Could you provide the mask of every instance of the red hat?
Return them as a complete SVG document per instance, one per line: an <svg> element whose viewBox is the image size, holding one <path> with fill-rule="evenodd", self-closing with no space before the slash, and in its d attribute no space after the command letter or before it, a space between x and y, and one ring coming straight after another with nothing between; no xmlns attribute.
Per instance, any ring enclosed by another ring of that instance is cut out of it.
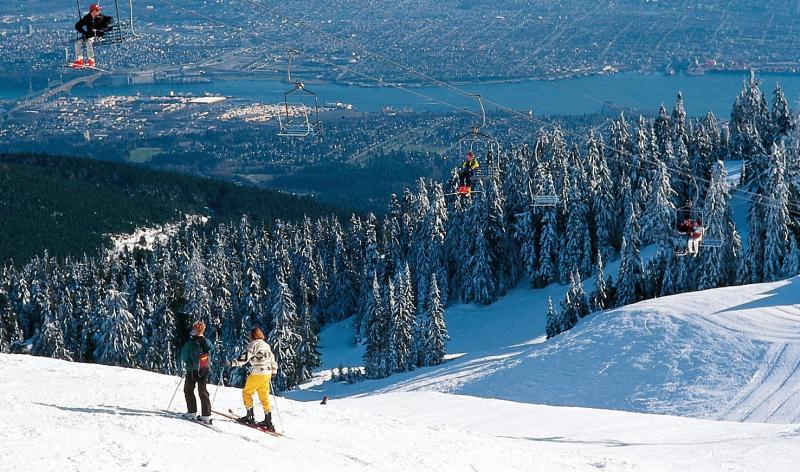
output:
<svg viewBox="0 0 800 472"><path fill-rule="evenodd" d="M99 11L103 8L98 4L94 3L89 6L89 10L90 12L95 11Z"/></svg>
<svg viewBox="0 0 800 472"><path fill-rule="evenodd" d="M468 151L466 154L467 159L471 159L474 158L474 153L472 151Z"/></svg>

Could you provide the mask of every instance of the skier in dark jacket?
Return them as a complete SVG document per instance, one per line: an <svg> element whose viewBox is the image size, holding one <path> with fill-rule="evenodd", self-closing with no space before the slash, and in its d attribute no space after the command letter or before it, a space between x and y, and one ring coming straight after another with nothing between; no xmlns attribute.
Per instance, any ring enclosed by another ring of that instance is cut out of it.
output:
<svg viewBox="0 0 800 472"><path fill-rule="evenodd" d="M473 184L473 177L475 172L479 167L478 161L476 160L472 151L468 151L464 162L463 163L459 172L459 184L457 192L462 195L466 195L470 194Z"/></svg>
<svg viewBox="0 0 800 472"><path fill-rule="evenodd" d="M184 344L181 350L181 358L187 370L184 389L188 412L183 416L188 419L195 419L210 425L211 419L211 406L210 397L206 387L209 375L210 357L213 347L212 343L204 337L205 323L198 321L193 324L192 336ZM202 416L197 417L197 406L194 389L196 383L201 403Z"/></svg>
<svg viewBox="0 0 800 472"><path fill-rule="evenodd" d="M101 14L101 7L97 4L91 4L89 8L89 13L79 20L75 25L75 30L82 36L76 40L75 45L76 60L69 66L73 68L95 67L94 50L93 46L96 38L102 38L113 22L113 17ZM84 61L82 50L85 43L88 60Z"/></svg>

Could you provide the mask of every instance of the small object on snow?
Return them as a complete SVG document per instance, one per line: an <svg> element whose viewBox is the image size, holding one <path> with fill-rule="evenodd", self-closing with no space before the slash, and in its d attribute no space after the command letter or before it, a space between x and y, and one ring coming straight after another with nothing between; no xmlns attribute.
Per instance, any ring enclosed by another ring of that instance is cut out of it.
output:
<svg viewBox="0 0 800 472"><path fill-rule="evenodd" d="M320 404L322 405L326 405L328 400L328 396L323 396L323 398Z"/></svg>

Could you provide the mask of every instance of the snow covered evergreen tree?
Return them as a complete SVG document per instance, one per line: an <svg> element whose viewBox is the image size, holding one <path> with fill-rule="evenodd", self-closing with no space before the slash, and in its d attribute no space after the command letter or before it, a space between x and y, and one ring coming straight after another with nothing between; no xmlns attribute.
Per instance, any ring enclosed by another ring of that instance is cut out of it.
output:
<svg viewBox="0 0 800 472"><path fill-rule="evenodd" d="M302 338L296 333L297 323L297 315L296 306L288 286L284 280L282 275L279 271L275 281L271 314L274 327L270 332L267 340L273 351L278 367L278 372L274 376L276 387L281 390L294 388L300 382L295 361Z"/></svg>
<svg viewBox="0 0 800 472"><path fill-rule="evenodd" d="M639 232L639 227L636 213L633 202L629 202L626 214L626 222L622 246L620 253L620 265L618 277L617 292L617 305L620 306L630 304L641 300L642 288L643 264L640 253Z"/></svg>
<svg viewBox="0 0 800 472"><path fill-rule="evenodd" d="M497 284L493 270L495 266L489 244L485 236L487 230L486 219L481 217L484 212L480 210L485 207L485 201L479 196L471 213L471 221L473 228L474 239L471 253L465 268L471 276L465 281L463 301L488 305L496 298Z"/></svg>
<svg viewBox="0 0 800 472"><path fill-rule="evenodd" d="M427 296L425 303L425 326L423 331L424 335L423 365L428 366L437 365L443 362L446 351L446 342L450 339L448 333L445 323L444 312L441 302L441 298L435 273L433 273L428 287Z"/></svg>
<svg viewBox="0 0 800 472"><path fill-rule="evenodd" d="M596 258L596 266L595 275L596 273L595 286L590 297L592 309L594 311L601 311L606 309L610 306L609 301L609 297L607 283L604 268L602 255L599 251Z"/></svg>
<svg viewBox="0 0 800 472"><path fill-rule="evenodd" d="M551 283L557 279L558 273L556 262L556 257L560 248L559 241L557 234L557 221L556 210L552 208L543 209L542 228L539 238L539 268L535 287L543 287Z"/></svg>
<svg viewBox="0 0 800 472"><path fill-rule="evenodd" d="M776 84L773 97L771 116L771 135L769 144L776 144L780 143L782 139L790 134L795 127L795 123L794 116L791 110L788 102L780 86Z"/></svg>
<svg viewBox="0 0 800 472"><path fill-rule="evenodd" d="M582 318L588 315L591 311L581 278L578 270L574 270L570 272L570 299L579 318Z"/></svg>
<svg viewBox="0 0 800 472"><path fill-rule="evenodd" d="M0 288L0 353L6 353L10 351L11 344L21 339L21 333L18 326L15 313L14 313L9 294Z"/></svg>
<svg viewBox="0 0 800 472"><path fill-rule="evenodd" d="M705 247L700 254L702 261L703 269L700 275L700 281L697 288L703 290L727 285L733 282L734 266L733 238L735 233L729 203L730 198L727 186L727 175L723 162L717 162L712 177L706 197L703 210L705 231L705 238L709 240L716 239L722 243L722 247L716 248Z"/></svg>
<svg viewBox="0 0 800 472"><path fill-rule="evenodd" d="M764 249L764 281L773 281L782 278L783 272L783 263L787 253L788 247L790 215L788 210L789 196L789 190L785 180L786 164L786 151L783 144L773 146L771 157L767 170L768 186L768 192L765 200L764 219L765 234Z"/></svg>
<svg viewBox="0 0 800 472"><path fill-rule="evenodd" d="M664 162L659 162L657 168L656 175L653 181L653 186L644 208L641 220L642 244L656 243L662 253L672 250L675 221L675 207L673 203L676 195L671 186L669 172Z"/></svg>
<svg viewBox="0 0 800 472"><path fill-rule="evenodd" d="M389 330L391 357L393 363L392 368L396 371L405 371L410 369L415 356L413 350L414 341L413 336L415 329L415 310L410 271L408 264L404 264L404 268L395 276L395 301Z"/></svg>
<svg viewBox="0 0 800 472"><path fill-rule="evenodd" d="M140 340L136 338L136 329L133 317L127 306L128 294L115 289L113 285L107 289L105 298L98 308L98 316L101 320L100 329L95 338L96 347L94 356L97 361L103 364L126 367L133 367L141 348Z"/></svg>
<svg viewBox="0 0 800 472"><path fill-rule="evenodd" d="M559 327L559 332L564 332L570 330L578 323L579 317L579 312L578 307L575 302L571 297L571 292L567 292L564 299L561 303L561 311Z"/></svg>
<svg viewBox="0 0 800 472"><path fill-rule="evenodd" d="M561 332L561 322L559 313L555 309L551 298L548 296L548 308L546 316L546 338L549 339L553 338Z"/></svg>
<svg viewBox="0 0 800 472"><path fill-rule="evenodd" d="M782 270L784 277L792 277L800 275L800 247L798 246L797 239L792 235L790 235L789 242L789 248L787 257L784 260L784 264Z"/></svg>
<svg viewBox="0 0 800 472"><path fill-rule="evenodd" d="M368 378L382 378L391 374L391 367L389 361L389 326L390 322L389 317L390 313L389 308L382 303L383 299L376 275L372 279L371 290L367 299L366 313L368 325L364 358L366 374ZM388 292L393 297L393 289Z"/></svg>
<svg viewBox="0 0 800 472"><path fill-rule="evenodd" d="M573 179L570 194L569 209L564 247L559 260L560 266L559 270L561 274L567 275L572 269L589 273L591 266L591 237L589 231L589 208L577 182Z"/></svg>

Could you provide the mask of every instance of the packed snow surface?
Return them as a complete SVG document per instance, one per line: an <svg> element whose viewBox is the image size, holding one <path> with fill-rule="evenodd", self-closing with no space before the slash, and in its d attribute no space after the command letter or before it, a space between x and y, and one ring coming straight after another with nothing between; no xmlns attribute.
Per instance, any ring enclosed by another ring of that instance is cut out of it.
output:
<svg viewBox="0 0 800 472"><path fill-rule="evenodd" d="M546 296L559 300L565 288L554 285L543 290L516 289L492 306L456 305L447 310L452 358L443 365L350 385L329 381L327 370L301 389L278 399L275 416L286 437L280 439L217 418L221 434L164 412L179 379L141 371L15 355L0 355L0 471L209 470L409 471L417 470L454 471L795 471L800 460L800 424L800 388L800 277L780 282L697 292L651 300L586 317L574 329L546 342L542 337ZM359 366L361 347L352 345L352 333L344 323L329 327L321 337L326 366ZM242 409L239 390L222 387L216 393L215 410ZM171 410L184 412L183 393L179 390ZM331 397L327 405L318 404L323 394Z"/></svg>
<svg viewBox="0 0 800 472"><path fill-rule="evenodd" d="M602 410L544 406L430 392L402 392L330 401L327 405L278 398L279 425L287 434L281 439L219 419L215 421L223 434L164 413L178 379L141 371L3 354L0 358L0 375L5 381L0 393L0 470L29 471L243 471L281 470L304 471L594 471L598 470L641 471L793 470L800 457L800 426L723 422ZM215 409L241 408L239 390L222 387L216 395ZM177 411L184 407L180 392L173 409Z"/></svg>

